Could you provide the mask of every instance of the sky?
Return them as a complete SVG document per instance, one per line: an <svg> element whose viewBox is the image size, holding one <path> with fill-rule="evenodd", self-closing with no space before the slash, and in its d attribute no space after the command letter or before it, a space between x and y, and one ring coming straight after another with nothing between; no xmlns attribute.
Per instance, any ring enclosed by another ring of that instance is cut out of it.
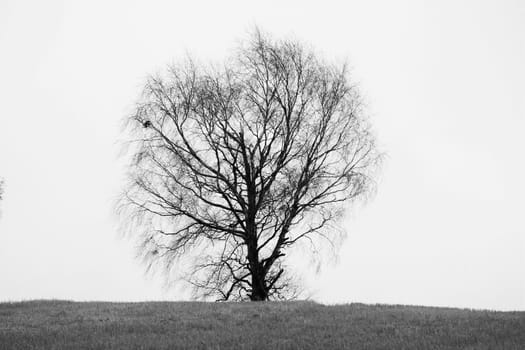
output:
<svg viewBox="0 0 525 350"><path fill-rule="evenodd" d="M353 302L426 305L499 310L525 310L525 226L524 221L525 175L525 2L521 1L298 1L46 1L4 0L0 2L0 175L5 181L5 195L0 207L0 301L43 299L135 301L188 299L186 291L167 286L160 276L145 274L144 267L136 258L135 241L120 236L114 204L125 179L124 161L119 157L122 119L131 111L146 77L189 54L203 61L223 61L255 25L276 37L294 37L310 45L326 58L351 64L351 77L360 86L380 147L387 154L375 195L366 203L350 208L344 226L348 234L336 260L324 265L317 275L305 274L305 284L314 300L328 304Z"/></svg>

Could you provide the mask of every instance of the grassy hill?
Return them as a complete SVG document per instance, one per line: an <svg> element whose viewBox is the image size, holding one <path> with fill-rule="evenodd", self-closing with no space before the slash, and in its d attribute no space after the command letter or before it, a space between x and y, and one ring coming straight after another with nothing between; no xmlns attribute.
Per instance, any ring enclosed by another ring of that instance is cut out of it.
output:
<svg viewBox="0 0 525 350"><path fill-rule="evenodd" d="M0 349L234 349L525 349L525 312L497 312L409 306L369 305L358 304L326 306L310 302L222 303L172 302L125 303L46 301L25 302L0 304Z"/></svg>

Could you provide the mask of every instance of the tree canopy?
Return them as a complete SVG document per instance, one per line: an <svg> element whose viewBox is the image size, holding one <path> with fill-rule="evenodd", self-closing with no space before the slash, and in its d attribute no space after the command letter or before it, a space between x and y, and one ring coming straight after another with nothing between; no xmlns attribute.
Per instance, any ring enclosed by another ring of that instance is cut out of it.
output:
<svg viewBox="0 0 525 350"><path fill-rule="evenodd" d="M149 77L133 114L127 119L126 134L130 135L129 150L132 157L129 170L129 183L120 202L129 232L140 241L142 256L150 267L160 263L168 270L183 271L199 296L226 300L239 299L262 300L290 297L293 293L293 277L288 273L285 262L286 253L302 241L308 241L315 247L321 238L332 242L340 232L336 225L348 204L369 193L379 156L357 89L350 81L346 67L326 63L298 42L291 40L275 40L256 31L221 67L201 66L190 60L168 68L166 73ZM191 264L185 258L192 256Z"/></svg>

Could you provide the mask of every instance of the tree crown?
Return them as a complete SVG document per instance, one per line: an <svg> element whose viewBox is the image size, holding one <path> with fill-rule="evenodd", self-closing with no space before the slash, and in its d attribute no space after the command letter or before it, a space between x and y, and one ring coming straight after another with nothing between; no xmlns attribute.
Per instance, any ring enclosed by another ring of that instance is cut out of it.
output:
<svg viewBox="0 0 525 350"><path fill-rule="evenodd" d="M201 296L212 296L221 299L245 299L260 300L289 296L292 289L291 276L286 277L285 254L298 242L322 237L332 241L338 232L334 225L348 203L368 193L379 157L363 111L356 87L349 83L346 68L324 63L313 53L294 41L276 41L256 32L221 69L203 68L190 61L183 65L169 67L167 73L149 78L133 115L128 118L127 129L132 136L129 186L123 196L122 207L132 214L128 222L132 232L140 237L142 254L148 263L162 262L170 269L192 250L199 260L191 264L189 279Z"/></svg>

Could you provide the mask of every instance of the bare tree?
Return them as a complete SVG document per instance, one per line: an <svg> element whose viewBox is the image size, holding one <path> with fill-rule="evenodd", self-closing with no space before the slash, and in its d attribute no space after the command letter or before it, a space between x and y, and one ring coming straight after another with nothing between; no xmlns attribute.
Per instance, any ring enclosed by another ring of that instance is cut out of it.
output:
<svg viewBox="0 0 525 350"><path fill-rule="evenodd" d="M3 199L4 191L4 181L1 177L0 180L0 201L4 200ZM1 209L0 207L0 215L2 214Z"/></svg>
<svg viewBox="0 0 525 350"><path fill-rule="evenodd" d="M347 204L369 192L372 175L379 158L367 123L361 112L361 104L356 88L349 83L346 68L324 63L313 53L295 41L276 41L257 32L220 68L200 67L191 60L180 66L171 66L164 75L150 77L134 113L127 121L127 130L132 136L130 147L133 158L129 171L130 182L121 202L132 234L140 236L142 254L148 264L162 262L168 268L182 269L187 265L182 258L191 254L199 259L191 265L189 277L201 297L213 297L223 300L241 299L264 300L289 297L292 286L284 264L285 254L300 241L307 240L315 246L319 236L330 241L339 233L334 226Z"/></svg>

